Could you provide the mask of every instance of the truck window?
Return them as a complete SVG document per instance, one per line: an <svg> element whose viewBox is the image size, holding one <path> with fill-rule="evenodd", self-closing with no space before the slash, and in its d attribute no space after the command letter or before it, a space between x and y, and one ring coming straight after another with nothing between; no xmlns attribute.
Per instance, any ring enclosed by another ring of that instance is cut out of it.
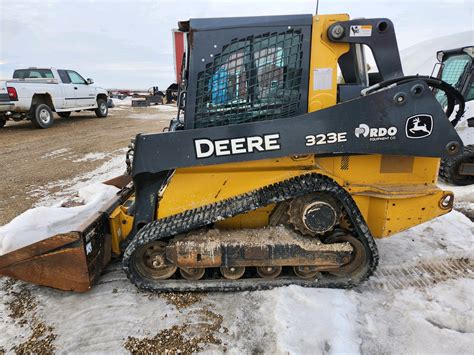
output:
<svg viewBox="0 0 474 355"><path fill-rule="evenodd" d="M67 71L67 72L71 81L71 83L76 84L86 84L86 82L77 72L70 70Z"/></svg>
<svg viewBox="0 0 474 355"><path fill-rule="evenodd" d="M71 80L68 75L66 71L67 70L58 70L58 73L62 83L71 83Z"/></svg>
<svg viewBox="0 0 474 355"><path fill-rule="evenodd" d="M25 79L42 78L46 78L50 79L54 78L52 71L48 69L20 69L14 71L13 76L14 79Z"/></svg>

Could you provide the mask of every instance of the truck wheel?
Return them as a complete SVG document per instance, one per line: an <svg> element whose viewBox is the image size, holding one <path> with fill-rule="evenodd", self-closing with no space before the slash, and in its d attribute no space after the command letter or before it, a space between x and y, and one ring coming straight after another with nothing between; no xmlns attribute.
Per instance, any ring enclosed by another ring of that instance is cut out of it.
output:
<svg viewBox="0 0 474 355"><path fill-rule="evenodd" d="M70 117L71 113L70 111L68 112L57 112L58 115L63 118L67 118Z"/></svg>
<svg viewBox="0 0 474 355"><path fill-rule="evenodd" d="M7 118L1 117L0 118L0 128L4 127L6 123L7 120L5 119Z"/></svg>
<svg viewBox="0 0 474 355"><path fill-rule="evenodd" d="M31 120L32 123L35 128L49 128L53 123L53 115L52 111L48 105L46 104L39 104L33 108L33 114Z"/></svg>
<svg viewBox="0 0 474 355"><path fill-rule="evenodd" d="M107 101L103 99L99 98L97 101L97 105L98 105L97 109L95 109L95 113L97 117L103 118L107 117L108 113L108 108Z"/></svg>

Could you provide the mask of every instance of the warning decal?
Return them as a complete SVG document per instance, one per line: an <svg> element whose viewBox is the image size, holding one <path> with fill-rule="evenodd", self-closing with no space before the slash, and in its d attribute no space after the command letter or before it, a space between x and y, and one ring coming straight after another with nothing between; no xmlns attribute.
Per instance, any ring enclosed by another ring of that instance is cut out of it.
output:
<svg viewBox="0 0 474 355"><path fill-rule="evenodd" d="M372 33L372 25L354 25L350 26L350 37L370 37Z"/></svg>

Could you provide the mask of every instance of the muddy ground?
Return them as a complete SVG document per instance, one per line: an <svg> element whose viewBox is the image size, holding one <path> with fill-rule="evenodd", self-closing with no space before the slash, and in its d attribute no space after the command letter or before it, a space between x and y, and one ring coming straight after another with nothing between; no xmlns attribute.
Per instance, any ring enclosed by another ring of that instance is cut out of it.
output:
<svg viewBox="0 0 474 355"><path fill-rule="evenodd" d="M141 108L119 107L110 110L108 118L103 119L97 118L94 113L88 112L73 113L70 118L56 118L54 125L48 129L34 129L29 121L14 122L10 121L0 131L0 167L1 175L0 202L0 225L6 224L17 215L30 208L41 199L63 187L58 185L48 186L51 182L71 179L82 173L94 170L112 156L123 154L131 140L136 134L161 131L175 115L171 108L163 112L157 107ZM157 115L160 119L150 119Z"/></svg>

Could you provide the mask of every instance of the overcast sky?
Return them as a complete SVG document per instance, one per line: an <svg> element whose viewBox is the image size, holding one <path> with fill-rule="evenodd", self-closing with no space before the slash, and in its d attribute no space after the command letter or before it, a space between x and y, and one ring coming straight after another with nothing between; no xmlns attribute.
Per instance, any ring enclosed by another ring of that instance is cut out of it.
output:
<svg viewBox="0 0 474 355"><path fill-rule="evenodd" d="M314 13L316 1L298 0L137 0L133 1L117 0L90 1L86 0L0 0L0 79L10 78L14 69L19 67L40 66L76 69L86 77L92 77L98 85L109 88L148 88L156 84L164 90L173 80L174 76L171 29L176 27L178 21L192 18ZM319 13L349 13L352 18L363 17L389 17L395 24L400 48L405 48L426 40L474 29L473 0L357 0L320 0Z"/></svg>

